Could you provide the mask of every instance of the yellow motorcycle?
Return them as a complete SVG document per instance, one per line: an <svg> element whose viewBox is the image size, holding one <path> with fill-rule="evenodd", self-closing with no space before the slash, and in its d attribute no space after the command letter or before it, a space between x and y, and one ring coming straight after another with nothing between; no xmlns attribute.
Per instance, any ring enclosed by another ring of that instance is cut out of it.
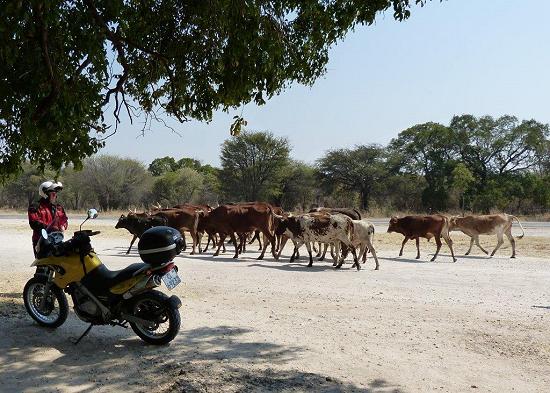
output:
<svg viewBox="0 0 550 393"><path fill-rule="evenodd" d="M108 325L127 327L128 323L134 332L145 342L158 345L167 344L176 337L180 327L180 299L174 295L170 297L163 293L154 289L164 283L170 291L181 282L173 258L182 251L183 241L180 232L170 227L160 226L151 228L144 232L138 244L139 255L144 262L132 264L121 270L111 271L103 264L94 251L91 245L90 236L98 235L99 231L82 230L82 225L90 218L96 218L98 214L95 209L90 209L84 221L71 239L64 242L62 234L56 233L48 234L44 229L37 247L37 257L31 266L37 267L37 273L26 283L23 294L26 310L37 323L45 327L56 328L64 323L68 315L69 306L65 292L71 296L76 316L90 325L75 343L76 344L86 335L94 325Z"/></svg>

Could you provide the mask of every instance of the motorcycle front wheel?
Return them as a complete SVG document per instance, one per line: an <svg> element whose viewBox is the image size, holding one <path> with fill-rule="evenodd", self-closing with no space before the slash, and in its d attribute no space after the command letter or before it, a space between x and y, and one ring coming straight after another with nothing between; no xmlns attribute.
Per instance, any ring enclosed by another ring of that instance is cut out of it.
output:
<svg viewBox="0 0 550 393"><path fill-rule="evenodd" d="M48 278L44 276L35 276L26 283L23 293L24 303L26 309L28 313L39 325L51 328L56 328L64 323L68 315L69 308L66 296L55 284L51 283L47 295L45 292Z"/></svg>
<svg viewBox="0 0 550 393"><path fill-rule="evenodd" d="M168 343L173 340L179 331L180 327L180 316L178 308L170 304L168 296L161 292L152 290L136 297L132 303L131 312L133 316L149 321L153 322L153 326L148 326L135 322L129 322L133 330L142 340L148 343L158 345L163 345Z"/></svg>

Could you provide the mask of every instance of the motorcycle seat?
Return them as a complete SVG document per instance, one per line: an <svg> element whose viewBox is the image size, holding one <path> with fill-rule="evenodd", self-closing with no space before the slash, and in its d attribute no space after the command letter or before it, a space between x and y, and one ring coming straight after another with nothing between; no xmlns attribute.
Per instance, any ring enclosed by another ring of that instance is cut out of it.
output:
<svg viewBox="0 0 550 393"><path fill-rule="evenodd" d="M107 293L109 289L116 285L133 277L135 273L141 270L145 270L150 267L150 265L142 262L140 263L134 263L121 270L110 270L103 264L92 270L82 281L83 284L94 293Z"/></svg>

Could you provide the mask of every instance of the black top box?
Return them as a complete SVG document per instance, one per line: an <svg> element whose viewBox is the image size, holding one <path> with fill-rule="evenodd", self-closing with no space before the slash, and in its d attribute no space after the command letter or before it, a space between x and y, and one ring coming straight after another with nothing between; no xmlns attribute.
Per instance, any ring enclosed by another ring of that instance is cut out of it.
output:
<svg viewBox="0 0 550 393"><path fill-rule="evenodd" d="M173 228L165 226L158 226L146 230L141 237L138 243L138 249L141 259L145 262L152 265L159 265L170 261L181 252L183 245L183 240L179 231Z"/></svg>

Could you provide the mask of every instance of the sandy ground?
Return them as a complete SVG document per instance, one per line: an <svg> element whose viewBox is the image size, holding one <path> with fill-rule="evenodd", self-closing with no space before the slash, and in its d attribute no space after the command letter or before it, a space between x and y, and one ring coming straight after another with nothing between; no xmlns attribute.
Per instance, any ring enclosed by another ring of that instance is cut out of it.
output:
<svg viewBox="0 0 550 393"><path fill-rule="evenodd" d="M550 384L550 241L547 233L528 231L525 238L518 241L518 259L508 259L511 252L508 243L491 260L475 248L472 255L463 257L468 239L453 232L459 262L453 264L445 244L437 262L428 262L435 248L433 242L421 241L421 259L416 261L414 243L407 244L404 257L397 257L401 236L386 234L382 225L377 225L376 244L382 270L374 271L371 257L358 273L349 262L338 272L328 262L316 262L308 269L305 260L290 264L287 257L277 263L270 257L257 262L257 251L250 251L238 261L231 259L232 252L213 259L210 251L200 256L190 256L185 252L176 258L183 283L173 291L182 299L182 330L170 345L163 347L146 346L132 331L117 327L95 327L77 347L70 343L88 327L71 312L66 323L54 331L41 328L26 314L21 297L23 285L33 275L29 232L25 217L18 218L0 219L0 379L2 392L118 392L122 391L227 392L257 391L314 392L548 392ZM130 263L140 261L137 252L125 255L130 238L126 232L113 230L113 220L96 220L85 227L101 229L102 233L92 239L95 249L110 268L119 269ZM493 237L485 237L482 244L490 248L497 242ZM71 230L76 229L77 218L70 216Z"/></svg>

